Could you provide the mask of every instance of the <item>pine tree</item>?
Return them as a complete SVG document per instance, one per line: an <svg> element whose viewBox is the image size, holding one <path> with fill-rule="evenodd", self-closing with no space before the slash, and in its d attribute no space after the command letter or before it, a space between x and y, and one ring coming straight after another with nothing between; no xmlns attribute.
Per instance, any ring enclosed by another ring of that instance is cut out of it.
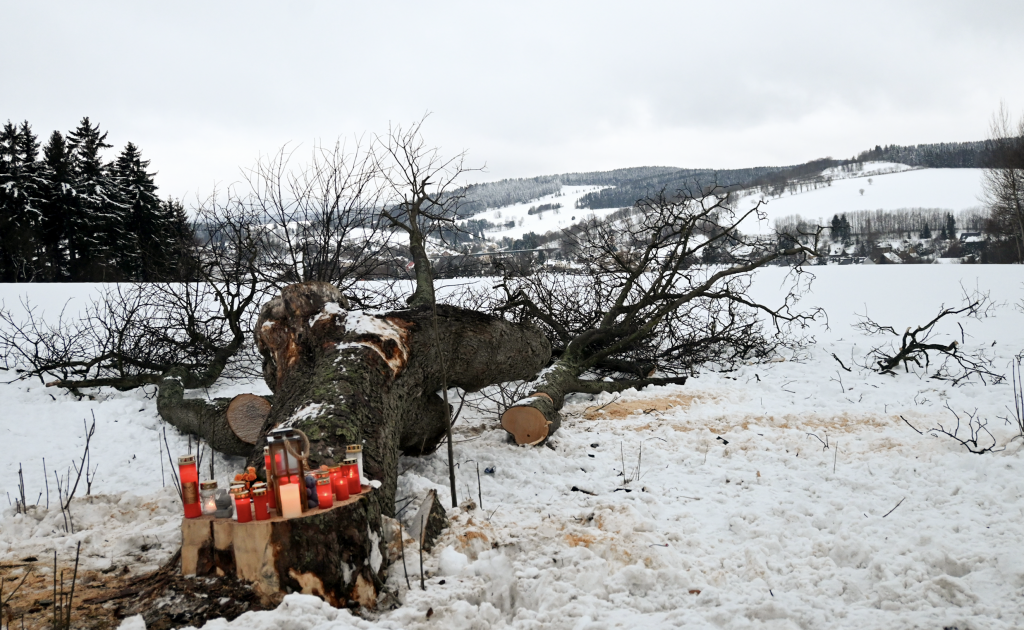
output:
<svg viewBox="0 0 1024 630"><path fill-rule="evenodd" d="M925 223L923 228L920 233L920 239L924 240L925 239L932 239L932 234L929 225Z"/></svg>
<svg viewBox="0 0 1024 630"><path fill-rule="evenodd" d="M128 279L150 281L161 275L166 259L167 242L165 238L166 222L153 178L153 174L148 172L149 160L142 160L140 150L130 141L111 166L110 171L116 185L118 201L124 206L124 221L122 237L116 241L117 249L115 253L120 269Z"/></svg>
<svg viewBox="0 0 1024 630"><path fill-rule="evenodd" d="M946 220L945 231L949 239L955 239L956 237L955 221L952 214L948 214Z"/></svg>
<svg viewBox="0 0 1024 630"><path fill-rule="evenodd" d="M88 117L84 117L75 131L68 133L68 145L73 155L72 168L74 189L76 194L76 211L71 218L68 234L72 256L72 275L74 279L88 281L117 280L120 275L117 269L117 255L123 248L125 207L117 198L117 191L109 172L101 158L102 150L113 146L105 142L107 133L100 131L99 125L93 125Z"/></svg>
<svg viewBox="0 0 1024 630"><path fill-rule="evenodd" d="M842 240L842 225L838 214L836 214L831 221L831 231L830 233L833 241L838 241Z"/></svg>
<svg viewBox="0 0 1024 630"><path fill-rule="evenodd" d="M43 190L41 243L45 254L45 279L52 281L63 281L71 278L71 260L74 256L71 227L78 210L74 187L72 155L62 134L54 130L43 150Z"/></svg>
<svg viewBox="0 0 1024 630"><path fill-rule="evenodd" d="M35 278L38 265L37 246L37 236L40 220L40 202L38 152L38 142L27 121L23 122L20 128L8 121L0 132L0 278L7 282L27 281Z"/></svg>

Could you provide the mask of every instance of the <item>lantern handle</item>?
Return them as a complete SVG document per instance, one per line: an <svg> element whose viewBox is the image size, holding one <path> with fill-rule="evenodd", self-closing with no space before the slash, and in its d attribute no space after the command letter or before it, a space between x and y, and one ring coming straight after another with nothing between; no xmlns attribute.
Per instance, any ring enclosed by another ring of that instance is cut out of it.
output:
<svg viewBox="0 0 1024 630"><path fill-rule="evenodd" d="M303 447L301 453L297 453L292 450L291 442L285 440L284 445L291 455L302 461L304 466L308 468L308 464L307 459L310 452L310 442L308 436L300 430L292 428L292 430L301 436L303 441Z"/></svg>

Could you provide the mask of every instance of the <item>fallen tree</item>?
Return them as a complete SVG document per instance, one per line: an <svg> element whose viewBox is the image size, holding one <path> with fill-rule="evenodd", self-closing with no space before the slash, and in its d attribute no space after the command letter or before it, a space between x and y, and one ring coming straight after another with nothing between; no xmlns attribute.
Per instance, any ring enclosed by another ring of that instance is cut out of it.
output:
<svg viewBox="0 0 1024 630"><path fill-rule="evenodd" d="M443 383L472 392L494 383L533 378L550 360L551 346L540 328L530 323L519 324L479 312L442 305L379 313L344 310L341 291L326 283L310 282L289 286L263 307L254 332L263 361L264 379L275 394L273 408L264 428L264 433L275 427L296 427L310 438L309 465L334 464L343 458L346 444L364 444L364 470L368 478L380 481L380 506L382 514L393 515L399 453L415 455L433 452L448 432L448 411L438 393ZM263 466L262 446L252 452L251 465Z"/></svg>
<svg viewBox="0 0 1024 630"><path fill-rule="evenodd" d="M802 261L815 254L820 229L810 233L778 234L768 239L743 235L738 228L745 219L764 219L760 201L744 213L736 211L724 189L681 191L671 197L664 194L637 202L633 212L619 222L592 221L564 233L565 245L579 266L579 275L506 277L501 284L505 297L498 310L541 325L552 340L555 362L536 380L532 395L505 411L500 422L519 444L539 444L559 428L561 422L560 411L568 394L614 392L651 385L681 384L701 366L713 365L725 370L740 362L769 360L783 347L801 343L799 331L821 311L799 312L794 307L806 284L800 281ZM794 265L794 279L780 305L771 306L760 303L749 295L752 272L780 258Z"/></svg>

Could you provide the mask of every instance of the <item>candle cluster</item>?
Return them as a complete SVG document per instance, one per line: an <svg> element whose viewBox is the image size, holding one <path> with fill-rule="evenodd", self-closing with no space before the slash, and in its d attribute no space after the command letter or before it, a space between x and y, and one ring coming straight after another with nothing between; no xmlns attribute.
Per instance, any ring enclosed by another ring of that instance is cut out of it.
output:
<svg viewBox="0 0 1024 630"><path fill-rule="evenodd" d="M362 492L362 446L353 444L346 448L346 458L337 466L324 465L315 470L307 470L308 441L302 433L293 429L280 429L271 432L264 450L265 477L261 477L253 466L235 476L229 491L218 488L216 480L199 482L195 455L179 457L179 471L185 517L235 518L239 523L268 520L276 515L286 519L299 517L309 510L331 509L336 502L346 501Z"/></svg>

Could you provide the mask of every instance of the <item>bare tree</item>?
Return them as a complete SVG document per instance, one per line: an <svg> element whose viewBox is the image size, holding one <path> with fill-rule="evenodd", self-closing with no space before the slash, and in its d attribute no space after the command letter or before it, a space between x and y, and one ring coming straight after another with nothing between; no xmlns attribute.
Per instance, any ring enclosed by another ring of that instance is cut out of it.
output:
<svg viewBox="0 0 1024 630"><path fill-rule="evenodd" d="M33 377L81 395L80 388L111 387L123 390L149 385L158 385L158 410L163 418L185 432L201 434L216 449L233 454L248 454L248 448L223 425L223 412L227 402L184 398L184 389L210 387L221 377L249 377L259 373L249 335L258 307L266 295L258 265L263 239L264 227L211 203L199 205L193 223L194 242L181 258L191 280L178 283L149 283L109 285L73 315L63 312L50 321L25 301L22 315L7 307L0 309L0 348L5 368L16 371L19 379Z"/></svg>
<svg viewBox="0 0 1024 630"><path fill-rule="evenodd" d="M702 365L714 364L724 369L743 361L757 361L772 358L781 346L795 342L793 334L821 313L794 310L802 287L800 266L795 267L796 280L779 306L762 305L749 295L752 271L783 258L796 265L814 254L822 227L805 234L778 235L767 239L745 236L738 227L747 218L764 218L760 203L745 212L737 212L727 203L724 189L694 189L668 197L664 194L638 202L632 214L618 222L589 221L579 230L563 234L578 269L578 275L506 277L501 285L505 295L499 310L539 324L547 331L557 360L536 381L533 395L505 412L501 423L521 443L539 443L560 426L559 411L568 392L610 392L656 384L680 384Z"/></svg>
<svg viewBox="0 0 1024 630"><path fill-rule="evenodd" d="M990 209L993 231L1011 237L1016 247L1018 262L1024 261L1024 115L1014 126L1005 104L1001 104L999 110L993 115L990 125L988 146L990 165L983 172L983 199Z"/></svg>
<svg viewBox="0 0 1024 630"><path fill-rule="evenodd" d="M374 155L357 140L351 148L339 141L332 146L314 145L309 161L295 166L295 151L283 146L275 155L260 158L253 167L244 170L245 183L229 190L222 205L235 216L248 217L254 224L265 224L259 269L267 282L278 289L290 283L315 280L329 282L348 293L355 283L378 272L388 255L389 233L381 228L379 211L383 198Z"/></svg>
<svg viewBox="0 0 1024 630"><path fill-rule="evenodd" d="M385 223L408 236L416 283L415 290L407 301L410 308L436 305L433 281L434 271L427 250L428 238L433 237L441 240L444 228L457 231L457 212L469 189L461 185L460 180L470 169L465 166L465 151L449 158L443 157L438 148L427 145L421 132L425 118L407 127L393 126L386 135L377 138L375 167L382 177L384 193L382 213Z"/></svg>

